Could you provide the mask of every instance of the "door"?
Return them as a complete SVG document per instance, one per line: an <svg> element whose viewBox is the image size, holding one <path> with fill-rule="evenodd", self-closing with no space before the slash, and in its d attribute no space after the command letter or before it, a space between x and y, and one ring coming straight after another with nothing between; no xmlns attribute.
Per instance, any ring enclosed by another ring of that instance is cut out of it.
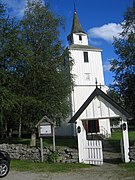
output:
<svg viewBox="0 0 135 180"><path fill-rule="evenodd" d="M89 133L95 133L99 132L99 121L97 120L87 120L86 123L86 132Z"/></svg>

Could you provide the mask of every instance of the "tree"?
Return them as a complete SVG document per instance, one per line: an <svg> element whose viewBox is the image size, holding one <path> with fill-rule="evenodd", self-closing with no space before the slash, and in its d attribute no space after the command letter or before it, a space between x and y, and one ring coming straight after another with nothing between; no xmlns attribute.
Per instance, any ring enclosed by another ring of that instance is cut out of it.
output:
<svg viewBox="0 0 135 180"><path fill-rule="evenodd" d="M1 107L0 114L0 120L1 134L2 134L7 132L7 124L8 126L10 116L8 116L9 112L11 113L14 106L17 104L16 99L17 99L15 94L12 90L12 86L14 86L14 76L13 78L14 64L15 63L17 56L17 50L16 52L18 45L17 47L18 26L14 19L9 17L6 13L5 5L1 3L0 4L0 109Z"/></svg>
<svg viewBox="0 0 135 180"><path fill-rule="evenodd" d="M116 59L111 61L111 66L112 64L111 70L115 75L114 74L114 79L115 79L114 83L111 87L120 97L124 102L124 106L129 112L135 116L135 0L132 7L128 7L127 10L124 15L124 20L122 24L121 23L122 29L122 34L121 32L119 38L115 38L114 41L113 46L114 44L115 51L118 56L118 57L117 61Z"/></svg>
<svg viewBox="0 0 135 180"><path fill-rule="evenodd" d="M42 116L46 114L49 117L58 122L60 120L64 119L68 115L70 106L68 98L71 90L72 80L69 72L70 62L66 60L69 59L69 55L62 45L59 39L60 32L58 31L59 27L63 25L63 20L61 17L57 17L50 9L48 4L44 5L40 0L38 1L28 1L24 16L21 22L22 37L28 52L26 59L23 63L24 71L22 74L21 80L25 86L25 90L23 92L23 96L25 96L25 100L23 103L23 108L25 112L26 122L28 126L28 120L31 127L38 122L38 120L42 118Z"/></svg>
<svg viewBox="0 0 135 180"><path fill-rule="evenodd" d="M44 5L41 0L28 1L23 18L21 21L9 17L6 13L5 6L0 3L0 40L1 44L0 55L0 74L2 78L0 84L1 112L0 111L1 119L1 123L3 128L7 123L10 129L13 125L16 129L18 126L19 138L23 130L28 131L33 128L36 123L45 115L57 122L65 119L65 117L69 114L70 108L70 103L68 97L70 93L72 84L72 78L69 70L72 65L72 60L69 62L69 53L62 45L61 41L59 39L60 32L59 31L59 27L63 26L63 18L55 15L50 9L48 4Z"/></svg>

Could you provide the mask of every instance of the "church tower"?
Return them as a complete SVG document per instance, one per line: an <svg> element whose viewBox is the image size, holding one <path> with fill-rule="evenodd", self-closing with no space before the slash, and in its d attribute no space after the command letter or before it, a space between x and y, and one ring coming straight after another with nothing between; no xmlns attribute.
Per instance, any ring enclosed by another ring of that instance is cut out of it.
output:
<svg viewBox="0 0 135 180"><path fill-rule="evenodd" d="M88 36L86 32L83 29L81 25L78 17L76 11L74 11L74 13L71 31L67 38L69 46L68 47L70 52L70 56L71 56L74 62L72 67L71 74L73 74L74 78L74 86L71 97L72 111L72 117L84 103L97 86L100 87L106 94L106 92L108 88L105 86L104 81L103 68L102 63L102 59L101 52L102 54L102 49L91 46L89 46L88 41ZM109 119L104 121L104 119L99 121L94 121L93 127L98 129L99 132L101 127L105 130L107 130L109 134L110 132L110 123ZM95 113L93 112L87 112L89 117L90 113ZM74 132L75 134L75 129Z"/></svg>
<svg viewBox="0 0 135 180"><path fill-rule="evenodd" d="M67 37L68 43L68 47L70 54L70 55L73 60L73 66L71 72L74 78L74 85L71 96L71 107L72 111L71 113L71 117L68 118L65 123L60 129L59 127L59 131L58 135L63 134L69 136L75 136L76 134L76 129L75 124L69 124L68 122L71 118L78 110L84 103L91 94L95 89L98 86L106 93L107 88L104 83L104 77L103 72L102 59L101 55L102 49L93 47L88 45L88 36L86 32L85 33L81 25L78 17L76 11L74 11L72 26L70 34ZM98 123L98 130L99 128L99 131L101 126L110 129L110 123L108 119L108 121L100 120L100 122L96 121L93 121L97 123L93 125L96 127ZM88 116L91 112L87 112Z"/></svg>
<svg viewBox="0 0 135 180"><path fill-rule="evenodd" d="M86 32L84 32L82 27L79 21L76 11L74 13L72 27L70 34L67 37L69 45L68 49L69 47L70 54L74 61L72 71L71 73L74 75L74 82L75 84L74 89L72 95L72 101L73 115L85 101L95 88L97 84L101 87L103 91L105 91L104 78L103 72L102 59L101 55L102 49L96 48L88 45L88 36Z"/></svg>

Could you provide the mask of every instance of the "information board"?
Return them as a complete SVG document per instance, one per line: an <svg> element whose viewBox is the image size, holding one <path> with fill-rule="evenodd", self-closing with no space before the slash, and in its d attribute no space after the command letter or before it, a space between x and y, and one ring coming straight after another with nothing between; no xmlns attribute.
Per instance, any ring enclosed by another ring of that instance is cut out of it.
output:
<svg viewBox="0 0 135 180"><path fill-rule="evenodd" d="M51 125L41 125L40 128L40 136L52 135L50 134L52 134L52 130Z"/></svg>

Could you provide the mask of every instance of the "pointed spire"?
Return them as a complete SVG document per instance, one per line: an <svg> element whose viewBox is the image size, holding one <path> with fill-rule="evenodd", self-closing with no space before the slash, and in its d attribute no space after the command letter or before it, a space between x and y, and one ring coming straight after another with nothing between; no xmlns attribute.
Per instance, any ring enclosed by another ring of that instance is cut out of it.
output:
<svg viewBox="0 0 135 180"><path fill-rule="evenodd" d="M76 11L74 11L74 15L73 20L71 32L72 33L84 32L81 25L78 17Z"/></svg>
<svg viewBox="0 0 135 180"><path fill-rule="evenodd" d="M68 40L72 34L75 33L80 33L81 32L86 34L83 30L78 17L76 12L75 3L74 4L74 14L73 18L72 27L71 31L67 38Z"/></svg>

